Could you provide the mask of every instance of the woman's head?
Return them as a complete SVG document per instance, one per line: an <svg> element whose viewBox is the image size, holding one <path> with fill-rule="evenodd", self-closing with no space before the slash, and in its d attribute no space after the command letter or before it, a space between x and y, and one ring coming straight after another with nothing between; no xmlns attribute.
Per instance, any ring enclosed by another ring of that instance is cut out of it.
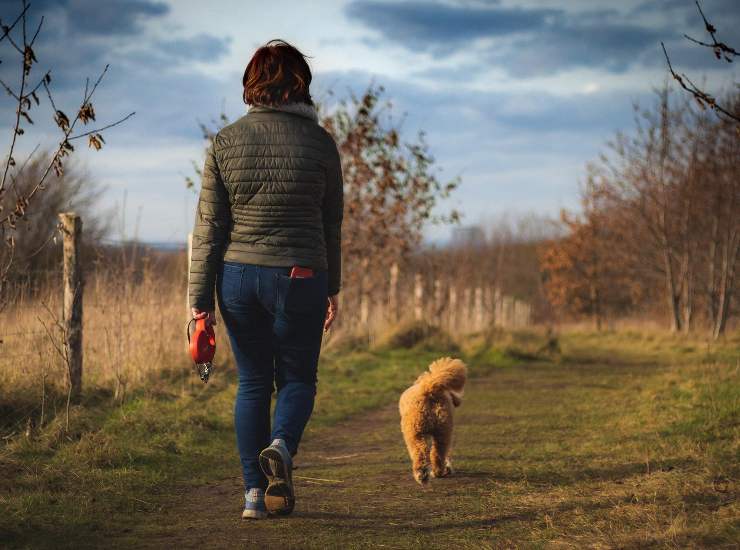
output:
<svg viewBox="0 0 740 550"><path fill-rule="evenodd" d="M298 49L286 42L278 39L269 42L257 50L246 67L243 78L243 99L246 104L251 105L257 104L273 106L294 102L300 102L313 105L309 90L312 77L311 72L305 57Z"/></svg>

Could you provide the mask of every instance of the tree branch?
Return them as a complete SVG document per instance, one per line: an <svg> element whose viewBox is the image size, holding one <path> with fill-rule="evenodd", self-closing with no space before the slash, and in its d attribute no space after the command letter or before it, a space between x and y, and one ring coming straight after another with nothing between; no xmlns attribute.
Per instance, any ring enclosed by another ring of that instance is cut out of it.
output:
<svg viewBox="0 0 740 550"><path fill-rule="evenodd" d="M67 141L71 141L93 134L98 133L118 125L124 122L136 114L136 112L132 112L115 122L107 125L100 128L88 131L84 133L69 137Z"/></svg>
<svg viewBox="0 0 740 550"><path fill-rule="evenodd" d="M26 207L30 201L43 186L46 179L53 168L58 171L61 169L61 159L69 153L72 149L70 140L102 131L106 128L112 127L123 122L136 113L131 113L122 119L105 127L78 135L73 138L72 134L77 123L80 119L80 114L83 106L90 102L97 88L103 79L109 68L108 63L102 71L93 85L84 96L76 115L65 131L63 128L63 137L60 141L57 148L50 161L39 180L24 199ZM11 212L0 219L0 226L13 221L17 217L15 212ZM58 112L46 80L44 80L44 86L53 109Z"/></svg>
<svg viewBox="0 0 740 550"><path fill-rule="evenodd" d="M5 38L9 36L9 34L15 27L18 23L25 15L30 6L26 3L22 11L11 25L7 27L3 27L3 33L0 37L0 42L2 42Z"/></svg>
<svg viewBox="0 0 740 550"><path fill-rule="evenodd" d="M729 118L740 124L740 114L735 114L718 104L714 97L698 88L684 73L677 74L672 65L664 44L662 41L661 44L669 70L672 76L679 84L683 89L692 94L702 108L706 108L707 106L716 112Z"/></svg>

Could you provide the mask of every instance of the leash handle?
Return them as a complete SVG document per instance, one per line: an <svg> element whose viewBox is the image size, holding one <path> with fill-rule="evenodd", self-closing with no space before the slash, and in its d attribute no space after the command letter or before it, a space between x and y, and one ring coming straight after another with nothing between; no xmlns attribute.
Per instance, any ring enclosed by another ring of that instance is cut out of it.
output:
<svg viewBox="0 0 740 550"><path fill-rule="evenodd" d="M212 361L215 354L216 346L215 332L212 326L206 323L206 318L197 319L193 318L188 321L186 328L186 334L188 341L188 345L191 357L195 364L195 368L199 376L204 383L207 383L213 367ZM190 326L195 320L195 328L191 338Z"/></svg>

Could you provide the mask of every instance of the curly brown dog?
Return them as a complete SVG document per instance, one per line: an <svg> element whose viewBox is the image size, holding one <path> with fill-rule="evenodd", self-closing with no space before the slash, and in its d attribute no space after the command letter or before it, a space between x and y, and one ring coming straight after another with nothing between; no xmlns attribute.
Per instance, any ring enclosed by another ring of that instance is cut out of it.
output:
<svg viewBox="0 0 740 550"><path fill-rule="evenodd" d="M450 456L453 425L453 409L461 404L468 369L461 360L445 357L431 363L429 370L418 377L415 383L402 394L399 403L402 433L412 462L412 471L415 480L422 485L428 482L431 467L431 475L435 477L443 477L451 473Z"/></svg>

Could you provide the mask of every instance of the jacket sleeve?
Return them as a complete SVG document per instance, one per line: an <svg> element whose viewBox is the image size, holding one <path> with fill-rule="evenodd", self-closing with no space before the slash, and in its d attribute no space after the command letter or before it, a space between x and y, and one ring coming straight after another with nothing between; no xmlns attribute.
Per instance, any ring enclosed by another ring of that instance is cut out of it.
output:
<svg viewBox="0 0 740 550"><path fill-rule="evenodd" d="M323 218L324 234L327 251L328 273L328 292L329 296L337 294L341 286L341 230L343 215L343 182L341 160L336 145L333 140L330 146L330 156L327 174L327 182L323 205Z"/></svg>
<svg viewBox="0 0 740 550"><path fill-rule="evenodd" d="M195 219L192 242L192 252L189 270L189 298L191 307L206 311L214 311L215 307L214 295L217 270L222 262L225 247L231 226L231 216L229 196L222 179L215 155L214 144L207 151L203 172L201 189Z"/></svg>

